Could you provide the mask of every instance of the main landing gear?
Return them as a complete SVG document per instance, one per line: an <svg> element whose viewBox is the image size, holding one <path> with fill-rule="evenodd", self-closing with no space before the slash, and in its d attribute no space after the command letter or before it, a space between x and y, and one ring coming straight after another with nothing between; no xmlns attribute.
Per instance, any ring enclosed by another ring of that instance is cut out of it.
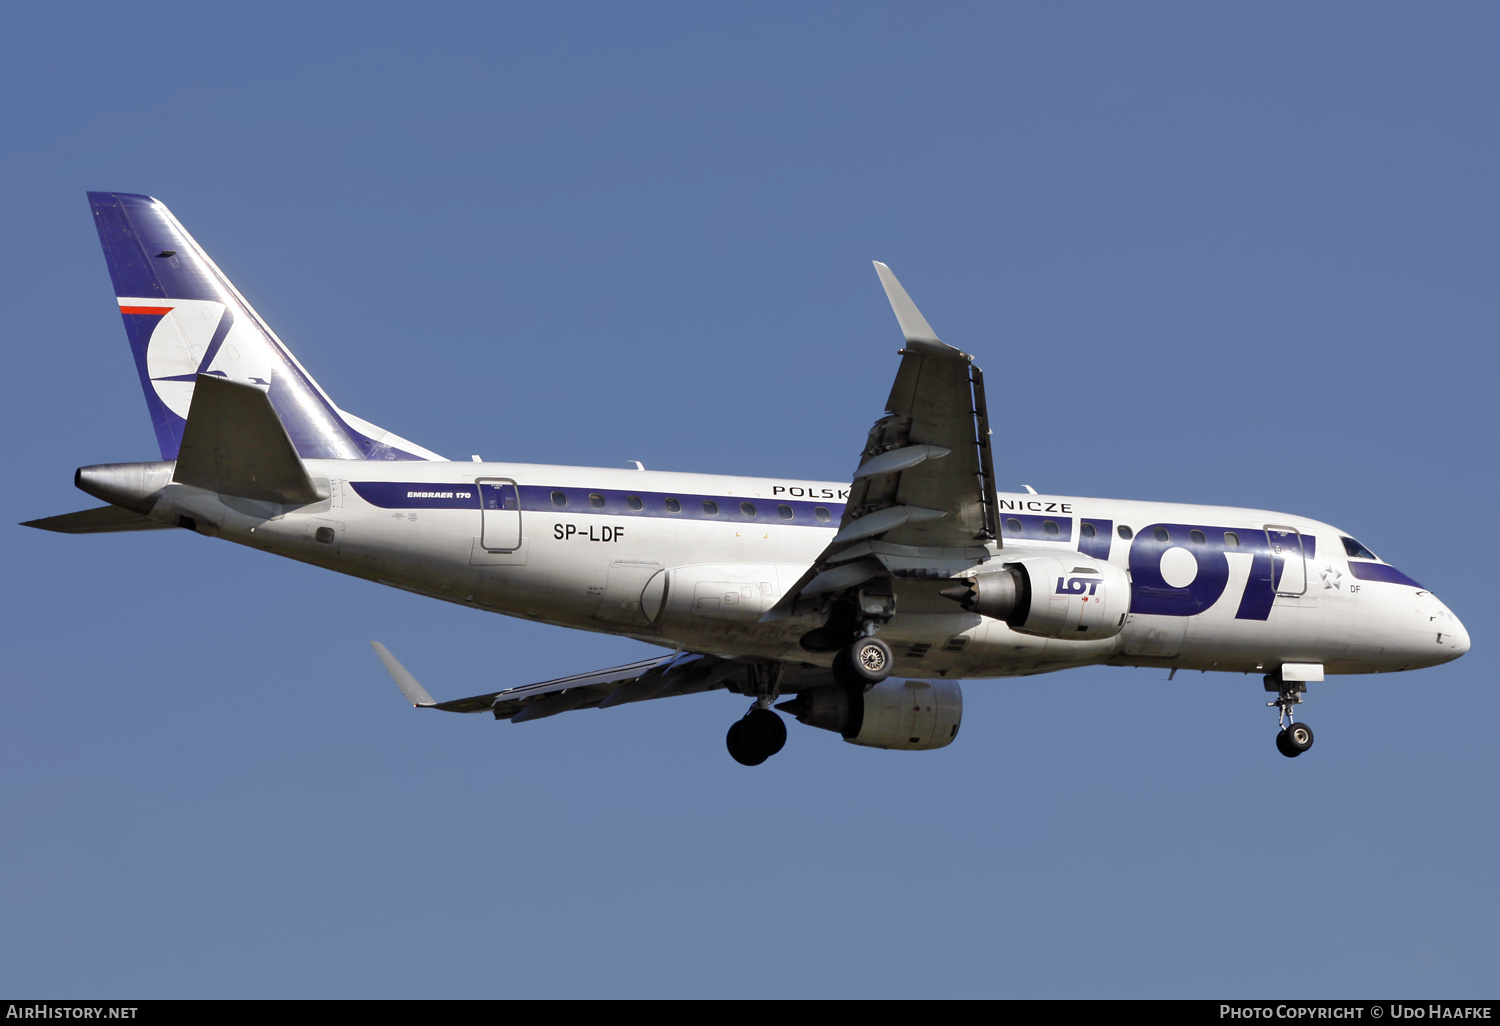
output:
<svg viewBox="0 0 1500 1026"><path fill-rule="evenodd" d="M747 666L748 686L746 693L755 696L755 702L742 718L731 725L726 735L726 747L736 762L748 766L759 765L782 749L788 739L784 720L770 708L780 693L781 666L778 662ZM833 661L832 671L835 681L856 695L861 694L888 677L894 665L894 656L889 646L871 633L865 633L839 650Z"/></svg>
<svg viewBox="0 0 1500 1026"><path fill-rule="evenodd" d="M755 697L755 702L742 718L731 725L726 736L726 746L732 758L742 765L757 766L783 749L788 736L784 720L770 708L780 692L782 668L779 663L751 664L747 669L749 692Z"/></svg>
<svg viewBox="0 0 1500 1026"><path fill-rule="evenodd" d="M744 717L731 725L726 736L726 744L731 757L742 765L753 766L761 764L784 747L787 737L787 729L781 717L771 709L752 707Z"/></svg>
<svg viewBox="0 0 1500 1026"><path fill-rule="evenodd" d="M1276 747L1285 757L1294 758L1310 749L1314 740L1313 732L1306 724L1293 722L1292 706L1302 703L1307 684L1297 681L1284 681L1276 674L1269 674L1264 677L1265 690L1278 693L1278 699L1267 703L1267 707L1278 707L1280 730L1276 737Z"/></svg>

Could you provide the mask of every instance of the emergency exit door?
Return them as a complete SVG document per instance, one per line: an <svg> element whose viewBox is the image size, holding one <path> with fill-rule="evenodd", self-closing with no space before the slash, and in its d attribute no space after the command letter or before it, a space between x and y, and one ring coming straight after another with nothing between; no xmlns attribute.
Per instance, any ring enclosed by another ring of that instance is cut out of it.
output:
<svg viewBox="0 0 1500 1026"><path fill-rule="evenodd" d="M486 550L504 552L513 551L519 548L521 543L521 515L517 487L514 481L499 479L482 479L477 482L480 493L482 516L481 543Z"/></svg>

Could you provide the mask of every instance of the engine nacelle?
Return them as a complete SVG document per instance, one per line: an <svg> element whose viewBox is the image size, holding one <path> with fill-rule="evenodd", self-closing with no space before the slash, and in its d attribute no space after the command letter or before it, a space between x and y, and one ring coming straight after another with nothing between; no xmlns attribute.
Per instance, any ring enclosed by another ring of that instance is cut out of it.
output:
<svg viewBox="0 0 1500 1026"><path fill-rule="evenodd" d="M778 708L793 714L801 723L840 733L849 743L891 750L929 750L947 746L956 738L962 715L962 695L958 682L943 680L931 681L890 678L861 693L836 686L814 688L799 693L796 699L781 704Z"/></svg>
<svg viewBox="0 0 1500 1026"><path fill-rule="evenodd" d="M959 602L965 609L1005 622L1014 630L1043 637L1071 640L1107 639L1121 633L1131 600L1129 577L1121 567L1080 554L1059 557L1047 556L1029 557L1004 564L1000 570L980 573L958 585L943 590L942 594Z"/></svg>

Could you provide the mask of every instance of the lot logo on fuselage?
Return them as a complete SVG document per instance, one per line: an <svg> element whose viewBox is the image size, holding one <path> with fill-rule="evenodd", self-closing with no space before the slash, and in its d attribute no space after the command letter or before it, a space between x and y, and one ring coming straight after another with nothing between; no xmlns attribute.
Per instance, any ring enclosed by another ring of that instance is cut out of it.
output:
<svg viewBox="0 0 1500 1026"><path fill-rule="evenodd" d="M1265 531L1205 525L1167 523L1150 525L1138 531L1128 553L1132 584L1132 613L1171 616L1192 616L1209 610L1224 596L1231 577L1230 555L1249 557L1249 572L1236 609L1235 619L1267 620L1289 559L1315 558L1315 538L1305 535L1296 536L1301 547L1278 545L1274 551Z"/></svg>

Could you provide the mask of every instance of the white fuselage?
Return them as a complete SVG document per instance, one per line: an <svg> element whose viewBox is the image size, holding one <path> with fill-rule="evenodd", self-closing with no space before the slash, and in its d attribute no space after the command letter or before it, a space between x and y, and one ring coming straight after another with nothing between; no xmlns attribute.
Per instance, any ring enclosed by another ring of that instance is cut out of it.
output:
<svg viewBox="0 0 1500 1026"><path fill-rule="evenodd" d="M771 658L826 665L831 656L805 651L798 640L820 622L799 616L761 623L762 617L813 563L838 528L849 486L836 483L626 470L489 463L309 461L310 475L327 483L328 500L291 510L170 484L151 515L167 521L183 516L222 538L417 593L551 624L628 636L659 645L730 656ZM896 615L879 632L895 652L897 676L991 677L1029 674L1091 664L1152 665L1238 672L1272 672L1282 663L1321 663L1328 673L1368 673L1412 669L1452 660L1469 648L1463 625L1435 596L1378 560L1348 557L1338 528L1297 516L1250 509L1070 497L1001 494L1002 547L990 546L993 560L1082 552L1131 572L1131 611L1119 635L1090 642L1036 637L964 609L936 593L945 581L903 582Z"/></svg>

